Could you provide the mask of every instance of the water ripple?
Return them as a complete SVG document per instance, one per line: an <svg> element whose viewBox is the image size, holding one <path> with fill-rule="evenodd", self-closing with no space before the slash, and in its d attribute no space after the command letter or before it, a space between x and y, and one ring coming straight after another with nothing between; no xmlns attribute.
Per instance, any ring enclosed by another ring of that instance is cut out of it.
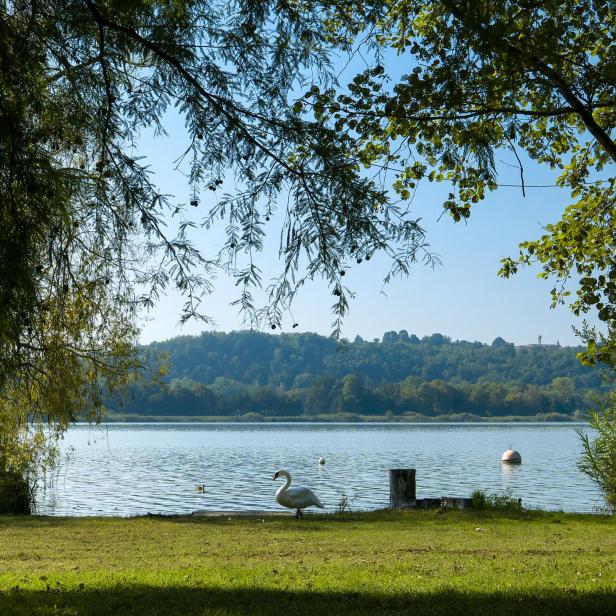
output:
<svg viewBox="0 0 616 616"><path fill-rule="evenodd" d="M335 511L345 494L354 510L373 509L389 505L388 468L417 468L417 497L469 496L476 488L491 494L509 490L529 507L571 511L592 511L603 503L594 485L575 466L581 450L574 426L559 424L444 424L438 425L208 424L112 424L102 430L80 425L68 431L62 446L67 458L55 475L38 491L38 512L47 515L132 515L150 513L187 513L197 510L280 510L273 497L282 480L272 482L272 472L283 467L292 473L294 484L310 486L319 496L328 511ZM513 467L501 464L499 455L511 444L523 454L523 465ZM317 464L320 456L327 458L324 466Z"/></svg>

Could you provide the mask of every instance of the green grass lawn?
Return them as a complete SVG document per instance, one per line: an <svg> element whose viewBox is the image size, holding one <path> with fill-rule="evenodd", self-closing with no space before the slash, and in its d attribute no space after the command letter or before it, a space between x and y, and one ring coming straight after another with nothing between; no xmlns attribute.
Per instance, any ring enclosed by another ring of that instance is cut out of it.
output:
<svg viewBox="0 0 616 616"><path fill-rule="evenodd" d="M616 614L616 520L610 517L535 513L387 512L370 514L293 518L205 518L201 517L141 518L30 518L0 517L0 615L165 614L265 614L269 615L360 614L484 614L492 616L503 614Z"/></svg>

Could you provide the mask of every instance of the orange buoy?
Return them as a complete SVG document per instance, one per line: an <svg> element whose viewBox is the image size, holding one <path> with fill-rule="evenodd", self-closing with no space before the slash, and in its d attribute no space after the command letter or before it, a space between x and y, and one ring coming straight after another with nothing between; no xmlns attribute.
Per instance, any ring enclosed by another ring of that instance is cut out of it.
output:
<svg viewBox="0 0 616 616"><path fill-rule="evenodd" d="M510 463L514 464L521 463L521 456L519 452L515 450L509 449L502 454L501 461L506 463Z"/></svg>

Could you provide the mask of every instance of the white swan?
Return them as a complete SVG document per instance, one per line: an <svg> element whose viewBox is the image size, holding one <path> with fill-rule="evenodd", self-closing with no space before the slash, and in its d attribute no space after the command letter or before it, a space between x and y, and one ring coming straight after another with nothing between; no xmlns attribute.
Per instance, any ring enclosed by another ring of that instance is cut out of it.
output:
<svg viewBox="0 0 616 616"><path fill-rule="evenodd" d="M286 480L285 484L278 489L275 497L277 502L281 505L288 508L296 509L296 518L302 517L302 509L314 505L320 508L324 508L322 504L314 493L310 489L301 487L290 488L291 482L291 476L286 470L277 470L273 476L273 481L282 475Z"/></svg>

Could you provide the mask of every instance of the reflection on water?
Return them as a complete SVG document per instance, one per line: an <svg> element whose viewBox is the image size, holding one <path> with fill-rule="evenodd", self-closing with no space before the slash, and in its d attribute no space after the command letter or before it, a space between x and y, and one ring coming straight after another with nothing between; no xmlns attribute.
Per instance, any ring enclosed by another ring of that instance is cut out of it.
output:
<svg viewBox="0 0 616 616"><path fill-rule="evenodd" d="M417 497L469 496L476 488L491 494L509 490L527 506L570 511L592 511L603 502L593 484L575 468L581 450L575 427L569 424L143 424L111 424L100 430L80 425L68 431L62 446L67 458L47 486L38 491L38 513L56 515L129 515L149 513L185 513L197 510L279 510L273 496L281 481L272 482L272 473L281 468L291 472L294 484L312 488L330 512L336 509L344 493L355 510L387 507L389 500L388 468L417 468ZM500 456L511 444L523 457L522 465L501 464ZM326 465L317 462L324 455Z"/></svg>
<svg viewBox="0 0 616 616"><path fill-rule="evenodd" d="M501 467L502 487L504 491L513 491L515 484L516 474L521 468L521 464L512 464L501 462L500 469Z"/></svg>

